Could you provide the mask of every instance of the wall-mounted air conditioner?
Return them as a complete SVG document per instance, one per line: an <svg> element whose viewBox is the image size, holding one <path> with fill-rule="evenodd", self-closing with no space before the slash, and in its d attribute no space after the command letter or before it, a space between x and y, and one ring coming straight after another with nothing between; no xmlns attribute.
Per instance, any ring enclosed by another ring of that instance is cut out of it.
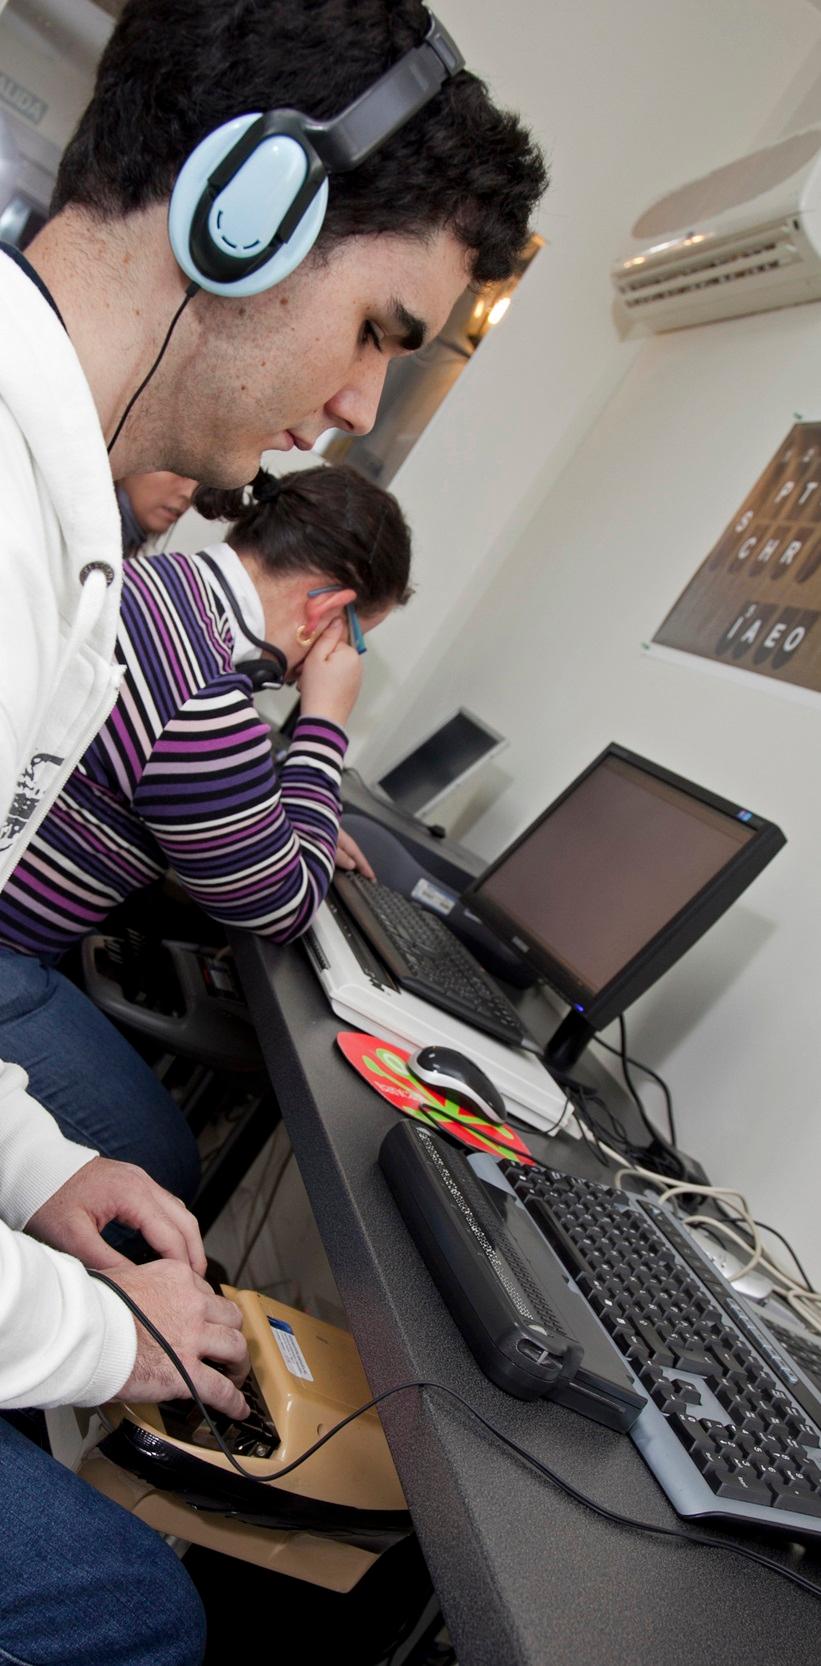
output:
<svg viewBox="0 0 821 1666"><path fill-rule="evenodd" d="M620 319L629 335L648 334L821 299L821 128L791 136L721 168L655 202L633 227L634 244L612 271Z"/></svg>

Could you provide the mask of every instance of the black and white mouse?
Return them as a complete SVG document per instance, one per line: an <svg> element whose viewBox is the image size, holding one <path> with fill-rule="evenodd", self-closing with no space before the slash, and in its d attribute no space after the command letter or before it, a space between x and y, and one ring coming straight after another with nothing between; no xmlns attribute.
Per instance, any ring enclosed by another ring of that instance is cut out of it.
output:
<svg viewBox="0 0 821 1666"><path fill-rule="evenodd" d="M422 1082L464 1107L474 1110L492 1121L506 1121L507 1115L505 1104L501 1094L483 1070L463 1054L446 1046L432 1045L417 1050L408 1061L409 1071Z"/></svg>

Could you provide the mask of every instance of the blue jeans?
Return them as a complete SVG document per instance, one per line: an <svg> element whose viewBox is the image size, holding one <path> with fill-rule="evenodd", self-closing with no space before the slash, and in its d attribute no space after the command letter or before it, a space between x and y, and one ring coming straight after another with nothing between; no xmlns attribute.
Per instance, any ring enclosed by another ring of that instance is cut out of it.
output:
<svg viewBox="0 0 821 1666"><path fill-rule="evenodd" d="M205 1622L198 1596L176 1556L153 1530L102 1496L0 1418L0 1492L3 1501L2 1570L0 1577L0 1665L23 1666L199 1666L204 1650Z"/></svg>
<svg viewBox="0 0 821 1666"><path fill-rule="evenodd" d="M0 1059L20 1065L28 1072L30 1093L53 1114L66 1137L97 1149L102 1155L138 1164L162 1185L189 1203L199 1182L199 1160L196 1143L177 1105L146 1063L91 1000L58 971L34 958L0 947Z"/></svg>

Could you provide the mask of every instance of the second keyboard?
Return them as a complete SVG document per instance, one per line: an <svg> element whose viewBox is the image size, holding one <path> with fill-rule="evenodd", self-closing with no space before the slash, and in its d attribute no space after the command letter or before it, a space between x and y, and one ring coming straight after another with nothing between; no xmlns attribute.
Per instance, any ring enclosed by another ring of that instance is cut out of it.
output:
<svg viewBox="0 0 821 1666"><path fill-rule="evenodd" d="M441 920L401 893L354 873L336 876L335 889L358 926L385 963L397 983L436 1006L472 1024L476 1028L514 1046L525 1040L525 1029L515 1008L488 974Z"/></svg>

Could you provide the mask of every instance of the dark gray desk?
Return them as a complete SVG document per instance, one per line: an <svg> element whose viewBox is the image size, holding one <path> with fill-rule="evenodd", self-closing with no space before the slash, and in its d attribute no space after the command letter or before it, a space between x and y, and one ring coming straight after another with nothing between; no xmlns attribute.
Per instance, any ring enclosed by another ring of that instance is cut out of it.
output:
<svg viewBox="0 0 821 1666"><path fill-rule="evenodd" d="M720 1550L697 1549L610 1524L565 1496L486 1434L459 1406L436 1393L408 1391L382 1407L384 1424L424 1551L462 1666L714 1666L815 1666L821 1651L821 1604L768 1572ZM569 1481L604 1504L660 1525L676 1520L630 1441L547 1403L522 1404L496 1390L475 1366L399 1216L377 1164L378 1145L394 1114L356 1077L333 1044L339 1024L298 945L284 950L238 934L233 943L267 1063L338 1286L374 1392L410 1379L431 1379L450 1386ZM595 1163L573 1140L559 1138L542 1144L556 1162L596 1175ZM794 1562L821 1582L821 1551ZM756 1540L768 1553L788 1559L791 1550Z"/></svg>

